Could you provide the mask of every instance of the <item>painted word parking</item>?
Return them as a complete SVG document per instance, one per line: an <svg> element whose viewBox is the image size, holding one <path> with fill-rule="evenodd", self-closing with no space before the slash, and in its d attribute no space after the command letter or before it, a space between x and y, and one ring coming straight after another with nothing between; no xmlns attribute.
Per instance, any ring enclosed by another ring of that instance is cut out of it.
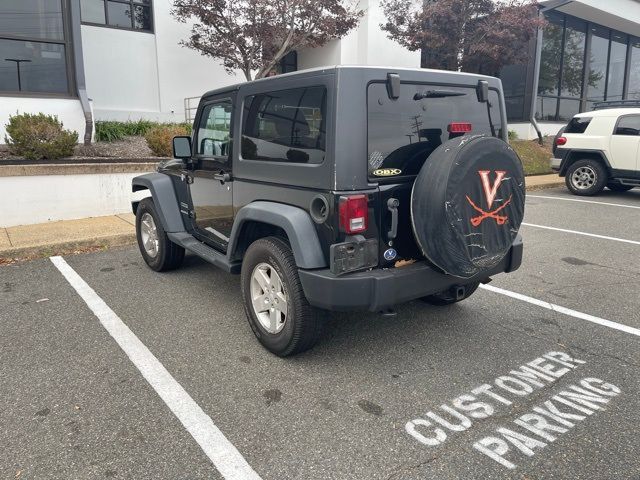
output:
<svg viewBox="0 0 640 480"><path fill-rule="evenodd" d="M549 352L495 379L493 384L484 384L454 399L448 404L442 404L438 409L427 412L424 417L411 420L405 426L406 432L417 441L428 447L439 447L455 434L469 431L476 422L490 417L502 409L517 404L518 400L553 384L586 362L562 352ZM518 458L533 456L540 450L598 411L605 410L604 406L621 393L621 388L598 378L586 377L563 387L549 399L535 406L528 412L517 417L506 427L498 427L492 435L473 440L473 448L508 469L516 469Z"/></svg>

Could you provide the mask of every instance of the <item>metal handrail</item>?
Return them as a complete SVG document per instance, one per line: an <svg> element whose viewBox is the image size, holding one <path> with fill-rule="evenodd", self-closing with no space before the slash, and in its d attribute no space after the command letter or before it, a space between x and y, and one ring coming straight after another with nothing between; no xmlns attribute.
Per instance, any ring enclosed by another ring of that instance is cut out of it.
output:
<svg viewBox="0 0 640 480"><path fill-rule="evenodd" d="M193 123L199 102L201 97L188 97L184 99L184 105L185 119L186 123Z"/></svg>

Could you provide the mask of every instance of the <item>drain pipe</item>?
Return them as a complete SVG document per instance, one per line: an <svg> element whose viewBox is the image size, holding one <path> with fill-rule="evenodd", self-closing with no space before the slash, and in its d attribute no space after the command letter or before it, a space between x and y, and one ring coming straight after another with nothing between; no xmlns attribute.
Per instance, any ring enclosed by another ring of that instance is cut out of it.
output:
<svg viewBox="0 0 640 480"><path fill-rule="evenodd" d="M537 133L539 144L543 146L543 135L535 117L537 101L541 63L543 32L543 28L539 27L537 32L536 45L536 49L534 65L534 71L531 106L530 107L530 122L534 127ZM559 0L554 2L550 2L545 6L538 9L538 17L542 19L544 12L555 9L573 2L573 0Z"/></svg>
<svg viewBox="0 0 640 480"><path fill-rule="evenodd" d="M75 78L78 97L84 113L85 121L84 145L91 145L93 126L93 116L86 88L82 44L80 10L80 0L71 0L71 12L71 29L73 44Z"/></svg>
<svg viewBox="0 0 640 480"><path fill-rule="evenodd" d="M543 27L538 27L536 42L536 49L534 65L533 91L530 109L530 121L537 133L539 144L543 146L543 135L535 117L537 105L537 101L539 82L540 68L541 62ZM543 9L539 9L538 14L539 18L543 16Z"/></svg>

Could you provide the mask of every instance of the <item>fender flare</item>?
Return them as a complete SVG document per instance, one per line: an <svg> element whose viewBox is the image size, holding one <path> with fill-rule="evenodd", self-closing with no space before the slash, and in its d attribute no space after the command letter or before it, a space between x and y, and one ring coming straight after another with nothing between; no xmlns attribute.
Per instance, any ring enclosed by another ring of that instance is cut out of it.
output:
<svg viewBox="0 0 640 480"><path fill-rule="evenodd" d="M240 239L239 236L244 223L248 221L253 221L272 225L282 228L288 237L296 263L299 268L312 269L327 267L327 263L320 244L314 224L308 213L301 208L279 203L264 201L255 201L241 208L237 213L235 217L228 248L229 257L233 259Z"/></svg>
<svg viewBox="0 0 640 480"><path fill-rule="evenodd" d="M167 175L159 173L150 173L132 178L132 192L148 189L151 193L155 207L160 217L164 230L168 233L181 232L186 231L179 208L173 185L171 178Z"/></svg>
<svg viewBox="0 0 640 480"><path fill-rule="evenodd" d="M608 172L610 172L612 167L609 161L605 152L601 150L579 149L572 149L567 152L562 161L560 166L559 173L560 176L565 176L568 169L570 165L576 161L581 160L580 155L588 155L594 157L600 157L600 159L603 163Z"/></svg>

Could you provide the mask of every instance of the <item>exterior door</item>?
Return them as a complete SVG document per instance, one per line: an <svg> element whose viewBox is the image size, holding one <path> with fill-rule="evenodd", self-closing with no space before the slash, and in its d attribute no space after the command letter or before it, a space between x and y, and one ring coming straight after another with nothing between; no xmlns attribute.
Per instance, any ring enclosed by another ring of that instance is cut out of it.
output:
<svg viewBox="0 0 640 480"><path fill-rule="evenodd" d="M196 123L196 130L194 137L193 180L189 187L194 221L195 237L223 251L227 248L233 220L232 188L231 135L233 98L227 96L223 98L214 98L206 102Z"/></svg>
<svg viewBox="0 0 640 480"><path fill-rule="evenodd" d="M637 171L640 167L640 115L626 115L619 118L614 133L611 139L611 151L612 157L610 161L614 169L618 170Z"/></svg>

